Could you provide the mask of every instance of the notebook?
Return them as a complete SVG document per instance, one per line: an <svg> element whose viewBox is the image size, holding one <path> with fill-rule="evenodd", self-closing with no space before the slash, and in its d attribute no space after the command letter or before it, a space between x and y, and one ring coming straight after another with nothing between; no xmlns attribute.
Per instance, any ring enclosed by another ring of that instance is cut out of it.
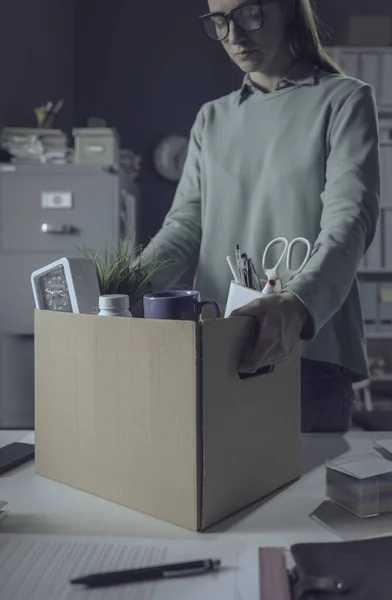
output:
<svg viewBox="0 0 392 600"><path fill-rule="evenodd" d="M305 544L296 544L291 547L292 556L296 566L289 576L291 600L338 600L340 597L345 600L390 600L392 596L392 536L380 538L348 542Z"/></svg>

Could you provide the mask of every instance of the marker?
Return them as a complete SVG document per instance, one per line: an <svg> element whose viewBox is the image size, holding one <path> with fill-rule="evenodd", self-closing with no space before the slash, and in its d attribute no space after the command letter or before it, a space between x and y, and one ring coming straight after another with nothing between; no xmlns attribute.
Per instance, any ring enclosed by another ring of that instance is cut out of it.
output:
<svg viewBox="0 0 392 600"><path fill-rule="evenodd" d="M237 284L241 284L241 280L239 274L235 265L234 261L231 256L227 256L226 259L227 262L234 279Z"/></svg>
<svg viewBox="0 0 392 600"><path fill-rule="evenodd" d="M235 258L237 266L237 271L240 277L240 283L242 283L241 268L241 257L240 248L238 244L236 245L235 246Z"/></svg>
<svg viewBox="0 0 392 600"><path fill-rule="evenodd" d="M247 275L247 279L248 287L254 290L253 281L252 266L251 259L247 257L246 261Z"/></svg>
<svg viewBox="0 0 392 600"><path fill-rule="evenodd" d="M242 253L240 259L241 264L241 268L240 275L242 279L242 284L248 287L247 268L247 258L248 258L246 253Z"/></svg>

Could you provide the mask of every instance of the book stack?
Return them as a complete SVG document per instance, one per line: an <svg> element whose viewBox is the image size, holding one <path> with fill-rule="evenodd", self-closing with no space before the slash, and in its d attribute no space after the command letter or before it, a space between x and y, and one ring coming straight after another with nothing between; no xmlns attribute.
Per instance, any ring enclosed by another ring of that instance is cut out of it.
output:
<svg viewBox="0 0 392 600"><path fill-rule="evenodd" d="M66 134L62 130L31 128L4 128L2 132L1 141L1 147L12 155L12 164L32 164L32 165L49 163L54 164L64 164L69 161L71 151L68 147Z"/></svg>

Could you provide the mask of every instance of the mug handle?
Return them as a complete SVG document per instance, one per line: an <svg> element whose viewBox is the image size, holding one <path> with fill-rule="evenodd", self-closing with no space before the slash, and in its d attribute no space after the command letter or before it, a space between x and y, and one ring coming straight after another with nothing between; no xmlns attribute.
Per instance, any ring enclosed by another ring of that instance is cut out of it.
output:
<svg viewBox="0 0 392 600"><path fill-rule="evenodd" d="M203 301L202 300L199 304L200 308L200 313L201 315L204 306L207 305L212 305L215 309L217 318L221 318L221 314L222 314L221 308L218 302L213 299L207 299Z"/></svg>

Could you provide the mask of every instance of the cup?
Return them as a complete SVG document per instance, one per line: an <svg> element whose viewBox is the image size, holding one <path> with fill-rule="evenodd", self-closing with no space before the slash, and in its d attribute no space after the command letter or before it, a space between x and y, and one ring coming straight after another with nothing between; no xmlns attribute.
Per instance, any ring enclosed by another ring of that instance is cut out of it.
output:
<svg viewBox="0 0 392 600"><path fill-rule="evenodd" d="M144 309L144 317L151 319L184 320L199 322L204 305L212 305L215 309L217 318L221 318L221 309L218 303L212 299L201 300L199 291L193 290L173 290L171 291L154 292L145 295L143 299Z"/></svg>
<svg viewBox="0 0 392 600"><path fill-rule="evenodd" d="M262 292L251 289L232 281L230 285L226 306L225 313L225 318L230 317L231 313L235 310L242 307L247 304L259 298L263 297Z"/></svg>

